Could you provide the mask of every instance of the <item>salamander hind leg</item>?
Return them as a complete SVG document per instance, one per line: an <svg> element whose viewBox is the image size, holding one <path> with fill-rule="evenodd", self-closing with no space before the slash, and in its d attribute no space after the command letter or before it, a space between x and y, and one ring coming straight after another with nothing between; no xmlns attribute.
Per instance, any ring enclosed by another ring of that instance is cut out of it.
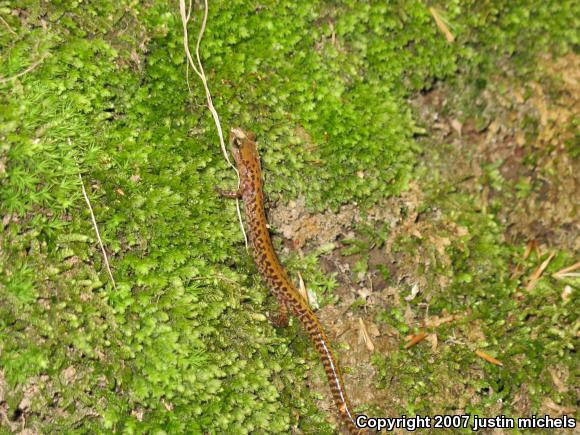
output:
<svg viewBox="0 0 580 435"><path fill-rule="evenodd" d="M280 301L280 308L278 314L269 314L269 319L275 327L284 327L288 326L289 322L289 316L288 307L284 303Z"/></svg>

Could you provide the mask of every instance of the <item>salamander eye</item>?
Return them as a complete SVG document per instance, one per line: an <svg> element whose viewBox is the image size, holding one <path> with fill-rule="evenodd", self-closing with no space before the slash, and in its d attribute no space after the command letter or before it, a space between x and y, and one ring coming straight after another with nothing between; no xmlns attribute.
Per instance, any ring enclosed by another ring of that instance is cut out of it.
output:
<svg viewBox="0 0 580 435"><path fill-rule="evenodd" d="M242 130L238 128L233 128L230 133L230 146L234 147L239 148L242 146L243 142L246 138L246 135L243 130Z"/></svg>

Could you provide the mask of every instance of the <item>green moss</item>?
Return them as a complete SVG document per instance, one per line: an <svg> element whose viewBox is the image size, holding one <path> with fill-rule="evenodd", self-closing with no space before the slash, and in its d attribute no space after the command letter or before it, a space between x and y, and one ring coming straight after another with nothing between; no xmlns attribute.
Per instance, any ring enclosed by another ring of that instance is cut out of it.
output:
<svg viewBox="0 0 580 435"><path fill-rule="evenodd" d="M0 349L1 376L8 386L5 399L10 419L25 411L27 425L42 430L152 432L288 432L296 424L309 433L330 433L333 429L315 406L303 381L307 364L299 358L308 346L296 328L275 332L261 315L271 304L241 243L232 204L225 205L212 188L234 183L221 156L200 85L192 79L192 96L187 89L180 23L175 5L160 1L84 2L66 0L57 2L4 2L0 7L0 78L12 77L30 68L30 72L0 84ZM575 13L573 2L543 3L538 9L508 2L497 7L452 3L447 14L464 40L452 46L442 38L423 1L376 4L320 2L250 3L213 1L202 56L224 127L237 125L257 131L269 196L287 199L303 194L311 209L337 208L341 203L357 201L363 206L403 190L412 176L418 149L413 137L420 133L406 99L414 92L429 89L435 81L484 63L497 40L505 55L542 34L541 46L565 50L577 43L570 26ZM458 242L450 247L456 279L449 291L454 294L469 285L477 316L499 322L492 304L509 296L507 265L513 251L496 243L500 230L492 217L463 211L452 219L487 233ZM555 326L573 322L571 306L549 313L553 328L514 319L516 327L536 328L540 336L532 346L539 355L549 337L559 337L549 349L566 360L573 337ZM288 263L293 270L301 270L324 304L333 302L334 279L319 272L315 252L304 261ZM114 289L106 273L80 187L78 173L82 173L118 285ZM554 302L550 287L539 287L530 297L530 307ZM529 364L530 373L545 376L546 357ZM489 369L489 386L506 382L502 372ZM17 409L24 394L36 390L29 410ZM508 324L493 344L507 346ZM513 340L514 351L528 343L523 333ZM439 301L434 308L456 310L461 307ZM427 392L427 383L412 390L416 397ZM379 231L374 243L383 243L386 235ZM501 184L492 167L487 177ZM467 360L468 353L457 356L458 364ZM402 313L393 321L402 328ZM369 266L361 260L360 272Z"/></svg>

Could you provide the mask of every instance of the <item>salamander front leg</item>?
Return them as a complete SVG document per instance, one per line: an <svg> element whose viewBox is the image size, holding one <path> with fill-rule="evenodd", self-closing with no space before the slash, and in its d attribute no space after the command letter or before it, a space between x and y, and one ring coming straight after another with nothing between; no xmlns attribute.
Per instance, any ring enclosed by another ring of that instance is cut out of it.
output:
<svg viewBox="0 0 580 435"><path fill-rule="evenodd" d="M234 191L230 191L224 190L218 187L213 188L217 193L223 197L233 199L238 199L242 197L242 193L240 189Z"/></svg>

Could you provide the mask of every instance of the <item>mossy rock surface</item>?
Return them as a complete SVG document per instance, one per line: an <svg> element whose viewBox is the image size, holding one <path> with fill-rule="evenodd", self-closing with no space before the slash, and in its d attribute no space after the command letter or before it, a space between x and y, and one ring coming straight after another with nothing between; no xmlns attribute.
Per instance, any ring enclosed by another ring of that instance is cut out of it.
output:
<svg viewBox="0 0 580 435"><path fill-rule="evenodd" d="M427 5L423 2L275 2L213 1L200 53L224 130L237 126L257 132L276 247L293 277L299 272L320 307L319 314L335 345L356 410L378 416L469 413L485 416L576 415L577 278L565 268L577 262L578 161L577 140L578 2L569 1L451 2ZM187 69L177 1L0 2L0 433L20 432L227 433L335 433L337 424L317 356L296 321L287 330L274 330L265 316L276 307L243 245L234 205L216 196L213 187L231 188L236 182L219 149L216 132L197 76ZM81 175L117 285L109 278L82 189ZM406 337L426 329L430 343L402 350ZM193 46L202 13L195 7L189 32ZM475 351L497 358L503 368L480 358Z"/></svg>

